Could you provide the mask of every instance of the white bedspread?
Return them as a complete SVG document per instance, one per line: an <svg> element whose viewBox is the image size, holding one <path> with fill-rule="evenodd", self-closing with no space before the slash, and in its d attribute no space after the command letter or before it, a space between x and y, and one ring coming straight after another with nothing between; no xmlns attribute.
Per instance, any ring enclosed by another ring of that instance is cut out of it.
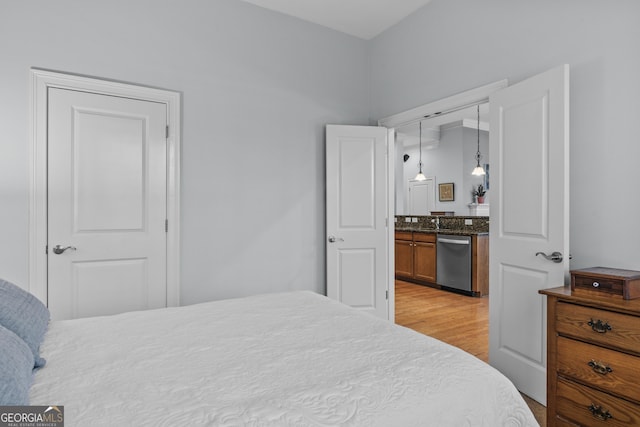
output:
<svg viewBox="0 0 640 427"><path fill-rule="evenodd" d="M52 322L42 347L42 354L47 360L46 366L36 373L31 392L31 405L65 405L65 426L385 426L533 426L538 424L512 384L496 370L473 356L439 341L357 311L311 292L295 292L255 296L174 308L127 313L114 316Z"/></svg>

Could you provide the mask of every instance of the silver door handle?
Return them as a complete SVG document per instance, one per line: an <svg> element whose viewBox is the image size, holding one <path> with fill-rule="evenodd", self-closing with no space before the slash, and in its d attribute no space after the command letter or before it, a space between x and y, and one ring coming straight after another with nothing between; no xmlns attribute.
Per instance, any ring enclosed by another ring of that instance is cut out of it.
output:
<svg viewBox="0 0 640 427"><path fill-rule="evenodd" d="M337 238L333 236L329 236L328 239L329 242L332 243L336 242L337 241L343 242L344 240L343 238L337 237Z"/></svg>
<svg viewBox="0 0 640 427"><path fill-rule="evenodd" d="M546 259L553 262L558 263L562 262L563 258L563 257L562 253L558 252L554 252L550 255L548 255L543 252L538 252L537 251L536 256L541 255Z"/></svg>
<svg viewBox="0 0 640 427"><path fill-rule="evenodd" d="M53 247L53 252L56 254L61 254L65 252L66 250L70 249L75 251L76 249L75 247L71 246L63 247L60 245L55 245L57 246Z"/></svg>

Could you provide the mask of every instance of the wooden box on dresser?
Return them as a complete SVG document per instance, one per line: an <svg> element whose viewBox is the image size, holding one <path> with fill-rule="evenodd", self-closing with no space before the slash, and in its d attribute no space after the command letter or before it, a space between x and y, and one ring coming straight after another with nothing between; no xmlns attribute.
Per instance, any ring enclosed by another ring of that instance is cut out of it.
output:
<svg viewBox="0 0 640 427"><path fill-rule="evenodd" d="M640 426L640 299L630 300L600 292L559 287L540 291L547 299L547 426Z"/></svg>

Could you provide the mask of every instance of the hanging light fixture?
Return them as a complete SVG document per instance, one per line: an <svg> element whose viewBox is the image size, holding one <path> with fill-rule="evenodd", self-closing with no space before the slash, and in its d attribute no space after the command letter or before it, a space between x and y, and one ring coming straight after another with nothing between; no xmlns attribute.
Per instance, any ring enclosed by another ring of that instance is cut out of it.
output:
<svg viewBox="0 0 640 427"><path fill-rule="evenodd" d="M477 107L477 119L478 117L477 126L477 152L475 156L477 163L476 167L472 170L472 175L478 176L482 176L486 174L485 170L480 164L481 155L480 150L480 104Z"/></svg>
<svg viewBox="0 0 640 427"><path fill-rule="evenodd" d="M419 172L414 179L417 181L422 181L427 180L425 176L422 172L422 148L421 150L422 142L422 131L421 120L419 123L419 145L420 149L419 168Z"/></svg>

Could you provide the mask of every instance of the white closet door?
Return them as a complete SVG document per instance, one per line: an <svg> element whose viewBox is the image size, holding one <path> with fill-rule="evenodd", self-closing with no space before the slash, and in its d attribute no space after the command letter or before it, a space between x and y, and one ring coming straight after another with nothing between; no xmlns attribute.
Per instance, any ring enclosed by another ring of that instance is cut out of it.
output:
<svg viewBox="0 0 640 427"><path fill-rule="evenodd" d="M79 91L50 88L48 110L48 302L54 320L112 314L127 311L163 307L167 304L166 256L166 234L165 230L167 181L166 136L167 114L165 104Z"/></svg>

